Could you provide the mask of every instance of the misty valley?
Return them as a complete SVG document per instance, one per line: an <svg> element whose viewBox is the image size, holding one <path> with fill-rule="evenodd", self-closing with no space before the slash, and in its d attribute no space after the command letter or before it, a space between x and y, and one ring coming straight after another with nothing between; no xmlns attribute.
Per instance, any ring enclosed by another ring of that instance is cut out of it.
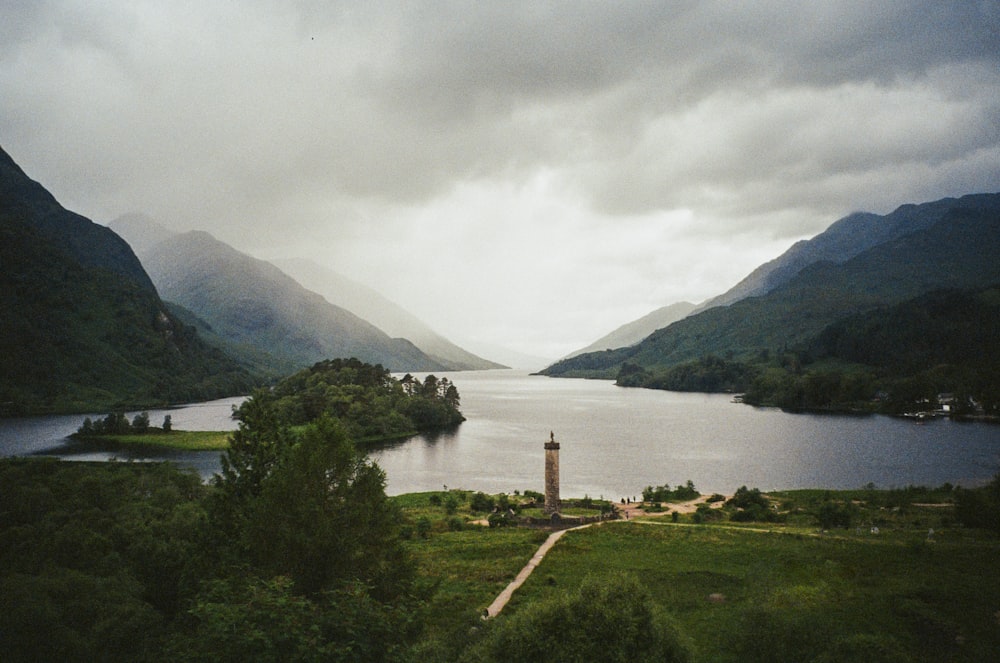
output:
<svg viewBox="0 0 1000 663"><path fill-rule="evenodd" d="M1000 649L1000 582L990 570L1000 549L1000 353L1000 194L977 194L900 207L889 215L853 214L760 267L726 293L704 303L666 305L531 375L464 349L374 291L314 265L265 263L201 231L175 233L142 216L126 215L104 227L66 209L0 151L0 455L0 645L7 660L499 661L548 659L694 661L980 661ZM559 439L561 498L550 496L546 442ZM178 448L207 441L213 452ZM486 608L506 594L503 613Z"/></svg>

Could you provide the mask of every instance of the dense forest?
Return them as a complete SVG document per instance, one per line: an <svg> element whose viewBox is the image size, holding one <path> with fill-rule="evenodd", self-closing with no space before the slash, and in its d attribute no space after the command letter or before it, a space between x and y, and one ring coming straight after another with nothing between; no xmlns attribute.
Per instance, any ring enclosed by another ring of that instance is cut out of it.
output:
<svg viewBox="0 0 1000 663"><path fill-rule="evenodd" d="M254 404L266 403L283 423L292 426L303 425L324 415L339 419L354 440L381 439L404 436L419 431L445 428L464 421L460 411L460 396L456 387L448 378L427 375L423 381L409 374L400 379L394 378L387 369L378 364L372 365L353 358L330 360L319 362L280 381L273 388L258 391L254 396ZM248 403L243 408L253 407Z"/></svg>
<svg viewBox="0 0 1000 663"><path fill-rule="evenodd" d="M250 397L235 414L240 423L222 460L222 471L209 486L168 464L85 464L40 460L7 460L0 463L0 592L6 601L0 617L0 643L6 660L256 660L385 660L393 657L415 634L417 595L412 564L401 546L399 514L385 495L385 474L358 449L355 440L447 425L461 420L458 391L447 379L393 379L385 369L352 359L322 362Z"/></svg>
<svg viewBox="0 0 1000 663"><path fill-rule="evenodd" d="M710 356L661 370L648 370L627 361L618 372L618 384L683 391L743 393L744 402L756 405L774 405L790 410L850 410L898 413L935 410L946 404L955 415L1000 415L1000 351L994 339L1000 338L1000 287L974 290L938 290L896 305L871 310L843 319L801 343L762 351L754 358L739 360Z"/></svg>

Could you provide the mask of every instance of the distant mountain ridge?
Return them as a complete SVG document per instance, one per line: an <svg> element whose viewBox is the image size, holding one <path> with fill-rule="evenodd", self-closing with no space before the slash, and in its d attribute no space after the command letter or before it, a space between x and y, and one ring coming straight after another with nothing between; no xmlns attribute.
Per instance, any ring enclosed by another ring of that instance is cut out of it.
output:
<svg viewBox="0 0 1000 663"><path fill-rule="evenodd" d="M762 295L740 299L730 304L706 309L659 330L636 346L580 356L554 364L542 372L548 375L576 375L613 378L626 362L641 369L656 371L711 355L740 359L780 351L795 344L804 342L837 320L881 306L894 304L937 289L950 288L965 289L989 286L1000 281L1000 194L981 194L899 208L890 221L894 228L878 230L876 237L881 241L841 262L828 261L812 262L782 284ZM858 222L858 216L834 230L838 232ZM917 230L899 232L900 226Z"/></svg>
<svg viewBox="0 0 1000 663"><path fill-rule="evenodd" d="M586 347L568 354L566 359L591 352L614 348L626 347L636 344L657 330L667 326L687 316L699 307L689 302L678 302L655 310L648 314L634 321L621 326Z"/></svg>
<svg viewBox="0 0 1000 663"><path fill-rule="evenodd" d="M416 317L389 300L373 289L306 259L271 260L272 265L310 291L319 294L331 304L347 311L384 332L391 338L401 338L411 342L434 362L437 368L412 368L404 370L473 370L506 368L501 364L484 359L459 347L431 329ZM152 253L157 245L176 238L180 233L170 230L143 214L131 213L117 218L108 225L127 238L141 259ZM283 352L269 359L260 353L267 348L250 346L244 338L234 346L232 337L228 340L216 333L216 328L203 322L200 332L229 351L248 359L253 366L262 367L282 365L300 367L298 357L289 365L290 354ZM195 316L192 321L199 319L192 309L189 314ZM268 269L269 278L275 276ZM182 303L174 302L185 309Z"/></svg>
<svg viewBox="0 0 1000 663"><path fill-rule="evenodd" d="M309 260L301 259L272 260L272 262L307 288L323 296L328 301L353 313L394 337L402 337L407 339L448 370L475 370L507 368L502 364L484 359L458 346L436 332L415 316L388 299L375 290Z"/></svg>
<svg viewBox="0 0 1000 663"><path fill-rule="evenodd" d="M0 149L0 379L0 413L75 412L115 407L153 405L246 393L254 384L253 377L220 352L204 344L193 330L173 316L158 296L152 282L127 243L114 232L62 207L40 184L30 179L5 151Z"/></svg>
<svg viewBox="0 0 1000 663"><path fill-rule="evenodd" d="M301 368L325 359L354 357L368 363L380 364L393 371L441 371L445 367L422 352L407 339L392 338L368 322L306 289L276 266L240 252L203 231L189 231L152 244L142 255L142 260L162 297L187 309L207 323L214 334L233 344L252 346Z"/></svg>
<svg viewBox="0 0 1000 663"><path fill-rule="evenodd" d="M852 214L837 221L823 232L810 239L797 242L778 258L763 264L725 293L709 300L698 307L698 311L718 306L725 306L745 298L764 295L787 282L809 265L825 261L842 263L867 250L891 240L931 227L953 209L1000 209L1000 203L993 194L972 194L957 198L947 198L919 205L904 204L886 216L861 212Z"/></svg>

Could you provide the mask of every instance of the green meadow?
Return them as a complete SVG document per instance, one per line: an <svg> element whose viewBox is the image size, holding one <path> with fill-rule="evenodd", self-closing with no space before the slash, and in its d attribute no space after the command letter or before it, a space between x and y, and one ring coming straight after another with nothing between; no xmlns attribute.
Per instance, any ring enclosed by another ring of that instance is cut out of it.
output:
<svg viewBox="0 0 1000 663"><path fill-rule="evenodd" d="M422 644L425 660L455 660L464 646L519 611L577 589L586 577L605 579L627 574L639 580L688 640L695 662L810 661L994 661L1000 651L1000 576L994 573L1000 542L994 533L957 525L948 490L913 489L908 491L790 491L767 496L784 523L732 522L726 517L696 524L694 514L611 522L565 534L497 618L486 624L477 617L529 559L547 533L537 530L450 525L445 509L427 504L428 494L395 497L410 521L429 519L431 526L408 542L423 578L434 587ZM823 531L810 514L832 501L851 511L851 526Z"/></svg>
<svg viewBox="0 0 1000 663"><path fill-rule="evenodd" d="M222 451L228 447L231 432L223 431L183 431L179 430L165 431L158 429L153 429L146 433L139 433L104 435L89 435L82 439L93 440L126 446L151 446L192 451Z"/></svg>

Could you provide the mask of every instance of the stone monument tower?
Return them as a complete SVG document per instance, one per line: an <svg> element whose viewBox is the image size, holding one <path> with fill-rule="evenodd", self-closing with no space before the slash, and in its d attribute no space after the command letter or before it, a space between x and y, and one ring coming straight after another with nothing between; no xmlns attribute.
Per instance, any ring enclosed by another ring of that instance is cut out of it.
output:
<svg viewBox="0 0 1000 663"><path fill-rule="evenodd" d="M550 440L544 444L545 454L545 492L544 513L549 514L558 513L560 508L559 485L559 443L554 440L554 433L550 431Z"/></svg>

